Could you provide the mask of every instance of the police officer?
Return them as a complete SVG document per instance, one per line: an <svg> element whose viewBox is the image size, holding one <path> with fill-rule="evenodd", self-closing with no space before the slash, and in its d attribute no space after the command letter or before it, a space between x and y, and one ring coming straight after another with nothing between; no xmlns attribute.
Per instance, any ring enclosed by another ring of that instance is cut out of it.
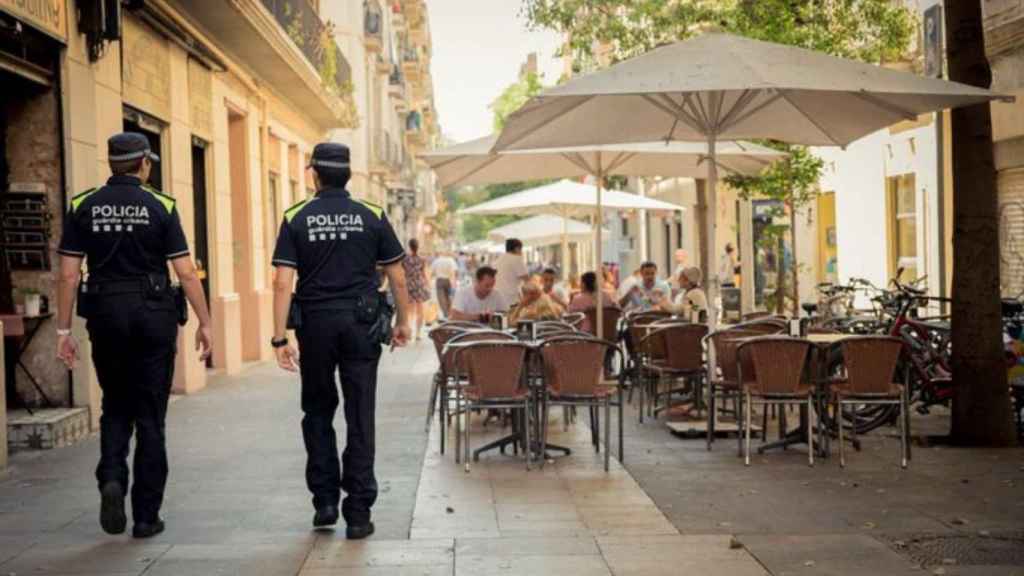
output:
<svg viewBox="0 0 1024 576"><path fill-rule="evenodd" d="M163 532L164 524L159 515L168 472L164 426L174 368L179 311L167 271L169 260L199 321L195 344L204 362L211 352L210 317L201 283L191 260L174 199L146 185L155 156L145 135L124 132L108 139L108 152L112 176L105 185L74 196L65 219L59 248L60 268L57 357L72 369L78 355L78 345L71 333L71 310L77 294L79 315L86 318L95 369L103 392L101 424L101 455L96 474L101 495L100 524L108 534L124 533L127 521L124 504L129 478L127 459L133 429L136 441L131 496L134 538L147 538ZM80 283L83 258L87 263L88 279Z"/></svg>
<svg viewBox="0 0 1024 576"><path fill-rule="evenodd" d="M374 532L370 511L376 499L374 420L377 370L382 345L373 338L374 303L379 303L377 270L380 266L398 297L398 314L392 345L401 347L408 342L408 302L402 265L405 253L381 207L352 197L345 188L351 176L348 147L333 142L316 145L311 161L317 193L314 198L297 203L285 212L272 262L276 270L274 284L274 335L272 342L279 365L288 371L300 371L303 436L307 453L306 480L313 497L315 529L336 525L341 488L347 493L342 508L348 539L362 539ZM339 401L335 372L340 376L348 438L340 467L333 420ZM286 338L286 327L292 305L292 287L302 325L295 330L302 359Z"/></svg>

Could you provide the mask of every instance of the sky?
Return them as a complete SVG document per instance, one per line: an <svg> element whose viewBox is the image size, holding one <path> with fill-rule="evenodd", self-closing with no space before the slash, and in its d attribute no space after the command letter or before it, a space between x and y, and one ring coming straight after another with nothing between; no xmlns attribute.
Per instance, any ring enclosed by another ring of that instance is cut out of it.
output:
<svg viewBox="0 0 1024 576"><path fill-rule="evenodd" d="M538 52L538 66L546 85L553 85L561 75L562 62L554 56L561 43L560 35L549 30L530 32L527 28L525 19L518 15L523 0L427 0L433 47L431 66L435 92L435 105L438 111L442 133L456 143L488 135L492 130L492 113L489 106L507 86L515 82L520 68L530 52Z"/></svg>

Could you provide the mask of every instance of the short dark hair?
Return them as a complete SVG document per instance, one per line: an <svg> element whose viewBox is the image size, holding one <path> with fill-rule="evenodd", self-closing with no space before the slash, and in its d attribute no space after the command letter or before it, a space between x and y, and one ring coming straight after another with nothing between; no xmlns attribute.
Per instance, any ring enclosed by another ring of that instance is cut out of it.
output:
<svg viewBox="0 0 1024 576"><path fill-rule="evenodd" d="M141 169L144 158L136 158L136 159L124 161L112 161L109 163L112 174L117 175L137 174Z"/></svg>
<svg viewBox="0 0 1024 576"><path fill-rule="evenodd" d="M419 244L417 238L413 238L408 241L408 246L410 250L413 254L418 254Z"/></svg>
<svg viewBox="0 0 1024 576"><path fill-rule="evenodd" d="M480 266L476 272L475 277L478 282L482 280L487 277L495 278L497 273L495 269L489 266Z"/></svg>
<svg viewBox="0 0 1024 576"><path fill-rule="evenodd" d="M506 252L515 252L519 250L524 246L521 240L515 238L511 238L506 240L505 247Z"/></svg>
<svg viewBox="0 0 1024 576"><path fill-rule="evenodd" d="M657 270L658 268L657 264L652 261L646 261L642 263L641 268L640 266L641 271L644 270L653 268L653 269Z"/></svg>
<svg viewBox="0 0 1024 576"><path fill-rule="evenodd" d="M351 177L351 168L330 168L314 166L314 170L318 177L322 187L345 188Z"/></svg>
<svg viewBox="0 0 1024 576"><path fill-rule="evenodd" d="M597 291L597 276L595 272L587 272L582 275L580 280L582 287L584 291L589 293L593 293Z"/></svg>
<svg viewBox="0 0 1024 576"><path fill-rule="evenodd" d="M542 274L548 274L555 275L557 274L555 269L551 267L546 267L542 272Z"/></svg>

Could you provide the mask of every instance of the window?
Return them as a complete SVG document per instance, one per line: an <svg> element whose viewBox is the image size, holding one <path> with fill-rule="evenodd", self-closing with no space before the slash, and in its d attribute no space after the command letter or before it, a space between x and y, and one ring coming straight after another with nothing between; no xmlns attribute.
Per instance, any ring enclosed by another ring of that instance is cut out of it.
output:
<svg viewBox="0 0 1024 576"><path fill-rule="evenodd" d="M628 217L623 217L621 220L621 237L629 237L629 221Z"/></svg>
<svg viewBox="0 0 1024 576"><path fill-rule="evenodd" d="M895 278L899 270L903 268L902 280L909 281L918 278L917 228L918 220L916 197L916 179L913 173L888 178L887 185L889 248L890 275Z"/></svg>

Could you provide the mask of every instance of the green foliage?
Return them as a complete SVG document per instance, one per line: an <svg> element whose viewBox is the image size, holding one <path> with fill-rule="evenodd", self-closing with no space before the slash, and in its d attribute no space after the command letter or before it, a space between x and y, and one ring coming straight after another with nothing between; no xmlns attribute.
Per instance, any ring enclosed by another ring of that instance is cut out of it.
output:
<svg viewBox="0 0 1024 576"><path fill-rule="evenodd" d="M813 49L831 54L873 62L892 61L902 57L915 30L916 18L911 11L890 0L524 0L523 12L533 27L548 28L569 35L568 50L582 69L595 60L594 47L601 45L611 46L611 60L616 61L637 55L660 45L685 39L708 29L717 29L755 38Z"/></svg>
<svg viewBox="0 0 1024 576"><path fill-rule="evenodd" d="M529 73L517 82L507 87L490 106L494 116L493 123L494 131L499 132L503 129L507 118L533 97L542 91L543 87L540 76L534 73Z"/></svg>

